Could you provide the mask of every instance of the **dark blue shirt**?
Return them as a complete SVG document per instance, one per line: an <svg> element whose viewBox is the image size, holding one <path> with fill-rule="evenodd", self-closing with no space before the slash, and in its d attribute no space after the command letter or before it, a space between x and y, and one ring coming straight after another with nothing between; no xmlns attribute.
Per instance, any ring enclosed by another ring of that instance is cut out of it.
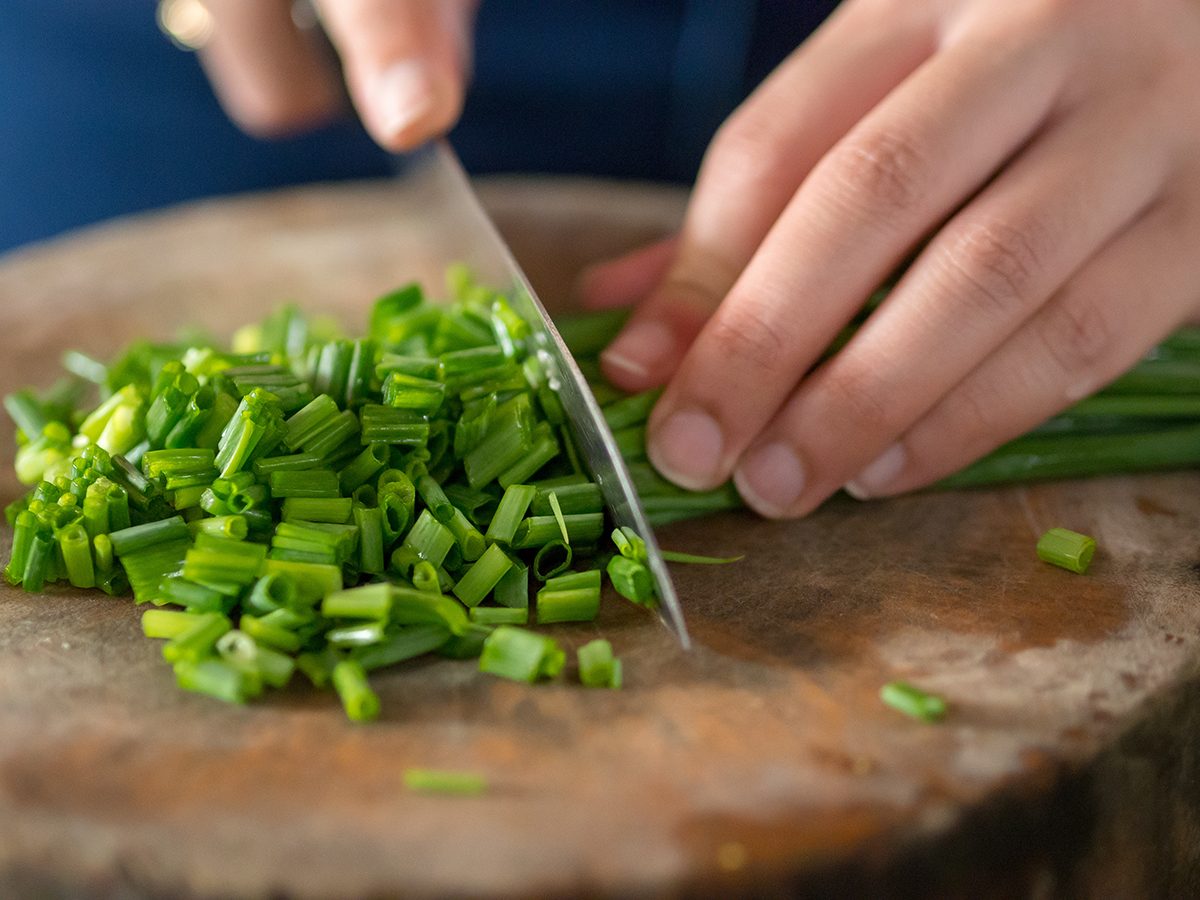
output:
<svg viewBox="0 0 1200 900"><path fill-rule="evenodd" d="M0 251L108 217L201 197L311 181L370 177L390 172L390 160L352 120L292 139L261 141L242 134L225 118L194 56L176 49L156 27L154 0L7 0L0 32ZM477 23L475 80L453 140L472 172L539 171L690 181L712 131L761 78L828 13L835 0L807 2L728 0L485 0Z"/></svg>

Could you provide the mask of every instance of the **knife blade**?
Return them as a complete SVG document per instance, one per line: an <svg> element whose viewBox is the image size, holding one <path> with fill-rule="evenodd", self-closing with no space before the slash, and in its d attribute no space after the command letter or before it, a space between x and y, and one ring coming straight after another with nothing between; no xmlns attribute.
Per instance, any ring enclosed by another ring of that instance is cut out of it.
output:
<svg viewBox="0 0 1200 900"><path fill-rule="evenodd" d="M507 293L514 309L530 323L533 345L552 387L556 390L566 412L579 450L600 488L613 524L632 528L646 543L649 568L656 584L658 616L686 649L690 647L690 639L679 600L652 530L612 434L585 379L546 310L473 190L469 179L450 144L443 139L402 160L402 178L410 200L421 209L419 244L424 263L442 270L453 263L464 263L482 282Z"/></svg>

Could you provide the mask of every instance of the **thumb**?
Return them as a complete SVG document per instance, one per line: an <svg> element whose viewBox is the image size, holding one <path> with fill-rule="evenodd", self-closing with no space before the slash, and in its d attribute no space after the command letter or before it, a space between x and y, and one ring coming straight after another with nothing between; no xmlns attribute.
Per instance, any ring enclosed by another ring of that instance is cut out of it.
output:
<svg viewBox="0 0 1200 900"><path fill-rule="evenodd" d="M322 0L319 7L328 32L340 52L350 93L367 128L382 146L393 151L408 150L452 127L461 111L465 86L471 63L471 34L477 0Z"/></svg>

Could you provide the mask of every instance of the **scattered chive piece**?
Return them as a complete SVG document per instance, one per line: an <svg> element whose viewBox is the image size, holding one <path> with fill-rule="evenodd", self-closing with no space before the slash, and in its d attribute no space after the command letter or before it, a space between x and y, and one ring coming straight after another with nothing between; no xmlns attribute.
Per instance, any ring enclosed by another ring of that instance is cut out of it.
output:
<svg viewBox="0 0 1200 900"><path fill-rule="evenodd" d="M1052 528L1043 534L1036 544L1037 556L1043 561L1078 574L1084 574L1089 567L1096 548L1096 542L1092 537L1063 528Z"/></svg>
<svg viewBox="0 0 1200 900"><path fill-rule="evenodd" d="M359 661L352 659L345 659L335 665L331 674L331 680L341 700L347 716L353 721L370 721L378 716L380 709L379 699L368 683L365 670Z"/></svg>
<svg viewBox="0 0 1200 900"><path fill-rule="evenodd" d="M592 621L598 615L601 594L600 587L598 586L555 590L544 586L537 594L537 619L539 624Z"/></svg>
<svg viewBox="0 0 1200 900"><path fill-rule="evenodd" d="M512 561L497 544L492 544L473 564L453 588L454 594L468 607L476 607L495 587L512 566Z"/></svg>
<svg viewBox="0 0 1200 900"><path fill-rule="evenodd" d="M946 712L946 703L942 698L927 693L912 685L902 681L895 681L884 685L880 691L880 698L883 703L911 717L927 722L934 722L943 718Z"/></svg>
<svg viewBox="0 0 1200 900"><path fill-rule="evenodd" d="M585 687L618 689L622 687L623 677L621 660L614 658L611 642L603 639L595 639L578 648L577 657L580 680Z"/></svg>
<svg viewBox="0 0 1200 900"><path fill-rule="evenodd" d="M487 778L479 773L418 768L409 768L404 771L403 777L406 788L416 792L469 796L485 793L488 788Z"/></svg>
<svg viewBox="0 0 1200 900"><path fill-rule="evenodd" d="M517 529L538 492L537 488L530 485L520 484L511 484L506 488L487 529L485 536L487 540L504 544L511 544Z"/></svg>
<svg viewBox="0 0 1200 900"><path fill-rule="evenodd" d="M553 678L560 673L565 662L565 654L552 639L514 626L497 627L484 641L479 666L481 671L518 681L534 682L541 677Z"/></svg>
<svg viewBox="0 0 1200 900"><path fill-rule="evenodd" d="M608 563L607 572L614 589L622 596L636 603L645 605L651 603L655 597L653 579L648 569L637 561L621 556L614 556Z"/></svg>

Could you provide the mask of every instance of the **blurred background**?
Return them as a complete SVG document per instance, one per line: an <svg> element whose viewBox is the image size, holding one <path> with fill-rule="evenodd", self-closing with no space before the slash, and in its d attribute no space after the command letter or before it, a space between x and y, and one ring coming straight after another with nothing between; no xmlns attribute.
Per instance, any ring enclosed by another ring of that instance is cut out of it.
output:
<svg viewBox="0 0 1200 900"><path fill-rule="evenodd" d="M194 54L178 47L160 26L158 0L5 0L0 50L0 252L106 218L195 198L301 183L388 175L394 163L350 116L306 134L262 141L242 133L224 116ZM835 0L652 0L483 0L477 21L475 76L453 141L472 173L521 172L585 174L689 183L693 179L706 144L721 121L836 5Z"/></svg>

